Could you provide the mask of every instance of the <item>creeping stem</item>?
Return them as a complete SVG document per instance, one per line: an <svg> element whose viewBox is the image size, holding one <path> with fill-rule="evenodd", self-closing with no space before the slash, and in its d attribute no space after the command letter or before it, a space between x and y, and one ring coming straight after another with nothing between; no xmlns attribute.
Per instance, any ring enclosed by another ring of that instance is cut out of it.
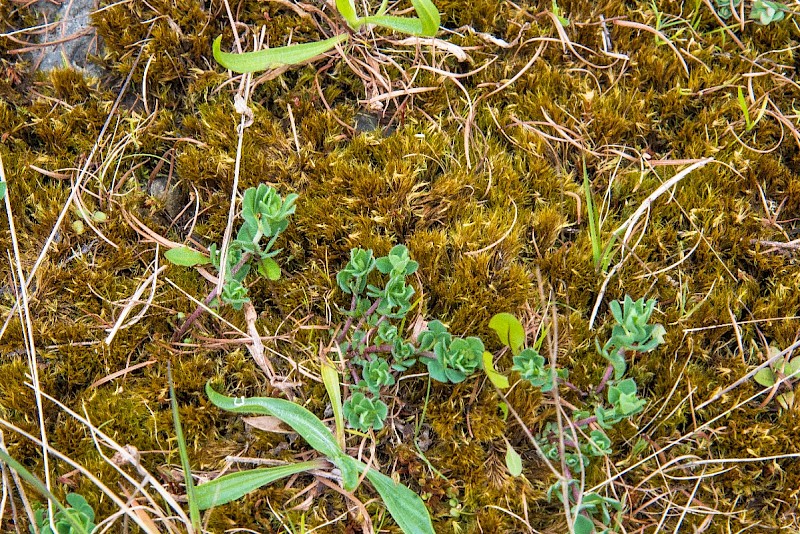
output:
<svg viewBox="0 0 800 534"><path fill-rule="evenodd" d="M198 306L190 316L186 319L178 330L173 335L171 340L173 343L178 341L185 335L189 328L200 316L204 312L206 308L219 294L219 287L215 287L206 297L203 302L204 305ZM231 269L231 276L233 276L251 259L251 253L245 253L237 264Z"/></svg>

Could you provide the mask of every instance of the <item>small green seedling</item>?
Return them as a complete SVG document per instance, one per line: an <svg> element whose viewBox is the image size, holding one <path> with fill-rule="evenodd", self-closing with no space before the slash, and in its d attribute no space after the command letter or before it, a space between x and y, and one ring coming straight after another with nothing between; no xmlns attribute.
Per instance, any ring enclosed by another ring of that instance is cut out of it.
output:
<svg viewBox="0 0 800 534"><path fill-rule="evenodd" d="M750 7L749 18L758 24L764 26L783 20L789 9L785 3L767 0L754 0ZM733 15L733 11L741 5L741 0L713 0L714 8L720 18L727 20Z"/></svg>
<svg viewBox="0 0 800 534"><path fill-rule="evenodd" d="M748 106L743 91L742 86L738 87L737 101L745 119L746 131L749 132L755 127L765 114L767 105L770 101L766 98L765 98L757 116L754 121L751 119Z"/></svg>
<svg viewBox="0 0 800 534"><path fill-rule="evenodd" d="M554 462L562 461L566 469L564 478L555 483L548 492L548 499L555 493L563 500L562 484L566 484L574 521L572 530L577 533L588 534L595 532L599 521L605 528L600 532L617 532L619 525L612 522L611 511L621 512L623 504L618 500L593 493L579 495L580 483L573 474L581 471L585 474L592 458L610 455L613 451L611 440L605 432L624 420L631 418L642 411L647 401L637 396L637 385L633 378L622 379L627 367L625 360L625 352L649 352L663 342L664 328L660 324L648 325L656 301L640 299L635 301L626 295L623 302L613 301L610 306L615 322L611 336L602 349L597 341L598 354L611 361L600 383L588 392L582 392L567 380L567 370L552 366L539 352L545 332L541 333L533 347L525 347L525 334L521 323L512 315L505 313L495 315L488 325L497 333L502 344L510 348L514 356L512 369L523 379L544 393L553 392L563 385L581 393L584 406L572 406L570 429L565 425L550 421L546 422L542 431L534 438L545 458ZM506 459L508 470L515 476L521 472L521 466L512 448L508 445ZM605 402L598 394L608 385ZM573 432L591 425L595 426L589 431Z"/></svg>
<svg viewBox="0 0 800 534"><path fill-rule="evenodd" d="M777 384L780 380L785 379L782 385L789 390L779 394L775 397L782 409L787 410L793 407L795 398L792 379L800 375L800 357L791 358L787 355L786 357L778 359L771 368L767 367L760 370L755 374L754 379L757 383L767 388L771 388ZM773 347L769 347L771 357L780 352L779 348Z"/></svg>
<svg viewBox="0 0 800 534"><path fill-rule="evenodd" d="M348 40L350 34L344 33L320 41L274 48L259 51L237 54L221 52L221 36L217 37L213 44L213 54L216 61L224 67L238 73L255 72L278 67L301 64L325 53ZM384 0L376 13L372 15L358 16L354 0L336 0L336 8L351 30L356 33L364 26L379 26L400 33L423 37L435 37L441 23L439 11L430 0L410 0L417 17L403 17L387 15L388 0Z"/></svg>
<svg viewBox="0 0 800 534"><path fill-rule="evenodd" d="M295 211L296 194L290 194L283 198L271 187L261 184L256 188L248 188L243 195L241 216L243 220L236 237L229 246L226 257L225 281L220 297L222 301L239 310L249 301L247 289L244 285L245 278L253 267L262 275L273 281L280 278L280 268L274 258L281 250L271 250L279 236L288 226L290 217ZM215 243L209 249L209 256L186 246L177 247L165 252L165 257L174 264L184 266L211 264L220 272L222 255ZM267 240L266 244L262 245L263 238Z"/></svg>
<svg viewBox="0 0 800 534"><path fill-rule="evenodd" d="M33 534L38 531L41 534L77 534L81 532L91 532L95 527L94 521L95 517L94 511L83 496L74 493L70 493L65 497L69 507L63 510L56 511L53 517L53 523L57 529L54 532L52 529L46 507L35 510L34 519L36 523L36 531L33 525L28 526L31 534ZM75 523L79 524L81 528L76 528Z"/></svg>
<svg viewBox="0 0 800 534"><path fill-rule="evenodd" d="M350 260L337 274L336 281L343 294L351 296L351 309L340 311L348 318L335 340L340 353L355 375L362 378L349 386L350 396L343 403L344 415L352 428L361 432L382 429L388 413L388 406L380 397L382 390L396 383L396 375L407 371L418 361L426 365L431 379L447 383L461 383L486 364L483 342L477 337L458 338L453 336L442 322L435 320L428 322L426 327L415 339L401 334L406 317L412 307L413 288L406 279L418 270L418 263L410 258L408 249L403 245L397 245L385 256L375 258L371 250L355 248L350 251ZM378 286L368 281L383 281ZM496 373L501 383L505 377Z"/></svg>
<svg viewBox="0 0 800 534"><path fill-rule="evenodd" d="M666 332L662 325L658 324L652 325L648 324L656 302L652 299L646 302L642 299L634 301L627 294L621 307L619 301L613 301L610 305L611 312L617 323L613 328L612 335L603 348L599 350L601 355L608 360L614 368L615 380L619 380L626 372L625 351L649 352L664 342L663 337Z"/></svg>
<svg viewBox="0 0 800 534"><path fill-rule="evenodd" d="M741 4L741 0L714 0L714 7L717 13L721 18L726 20L730 18L733 13L733 9L736 9Z"/></svg>
<svg viewBox="0 0 800 534"><path fill-rule="evenodd" d="M773 22L777 22L783 20L788 9L786 5L780 2L776 2L767 0L754 0L750 13L749 18L764 26L768 25Z"/></svg>
<svg viewBox="0 0 800 534"><path fill-rule="evenodd" d="M561 8L558 5L557 0L552 0L551 9L552 12L559 22L563 27L569 27L570 23L569 19L563 16Z"/></svg>
<svg viewBox="0 0 800 534"><path fill-rule="evenodd" d="M601 238L600 215L597 211L591 190L591 186L585 161L583 163L583 187L587 205L587 213L588 219L593 262L596 268L599 268L602 272L606 272L610 264L614 245L618 236L616 233L612 234L606 246L604 248Z"/></svg>

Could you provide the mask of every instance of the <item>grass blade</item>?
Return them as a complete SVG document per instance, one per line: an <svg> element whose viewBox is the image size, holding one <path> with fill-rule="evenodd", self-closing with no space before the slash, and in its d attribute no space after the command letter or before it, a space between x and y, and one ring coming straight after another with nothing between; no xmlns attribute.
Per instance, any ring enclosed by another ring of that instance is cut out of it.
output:
<svg viewBox="0 0 800 534"><path fill-rule="evenodd" d="M187 500L189 505L189 514L193 530L200 533L201 523L200 513L195 493L195 488L192 476L185 439L183 433L180 421L172 376L171 364L168 363L168 380L170 392L170 400L173 419L181 462L184 476Z"/></svg>
<svg viewBox="0 0 800 534"><path fill-rule="evenodd" d="M586 165L584 160L583 169L583 186L587 204L587 214L589 225L590 237L592 249L592 254L595 267L600 266L603 253L599 233L599 219L596 212L587 171Z"/></svg>
<svg viewBox="0 0 800 534"><path fill-rule="evenodd" d="M300 64L326 52L348 39L348 34L342 34L321 41L268 49L240 54L221 52L221 36L217 37L213 44L213 54L216 61L224 67L238 73L245 73L261 71L282 66Z"/></svg>
<svg viewBox="0 0 800 534"><path fill-rule="evenodd" d="M227 474L207 483L195 487L195 496L197 504L200 510L204 510L231 502L265 485L300 472L323 468L327 464L322 460L313 460L304 462L282 466L265 468L259 468Z"/></svg>

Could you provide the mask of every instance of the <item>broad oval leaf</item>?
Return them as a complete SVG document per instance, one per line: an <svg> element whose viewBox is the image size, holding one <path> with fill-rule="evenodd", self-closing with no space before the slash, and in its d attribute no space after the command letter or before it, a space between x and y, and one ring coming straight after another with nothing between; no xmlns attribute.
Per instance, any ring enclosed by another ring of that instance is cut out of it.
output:
<svg viewBox="0 0 800 534"><path fill-rule="evenodd" d="M270 257L266 257L261 260L258 266L259 275L260 274L267 277L270 281L276 281L280 279L281 273L281 269L277 262Z"/></svg>
<svg viewBox="0 0 800 534"><path fill-rule="evenodd" d="M770 387L774 385L776 376L772 369L768 368L762 368L755 374L754 378L757 383L765 387Z"/></svg>
<svg viewBox="0 0 800 534"><path fill-rule="evenodd" d="M489 323L489 327L495 331L503 344L511 348L513 354L516 355L520 352L525 342L525 334L524 329L519 321L514 315L507 313L500 313L493 316Z"/></svg>
<svg viewBox="0 0 800 534"><path fill-rule="evenodd" d="M280 419L292 428L307 441L310 446L336 463L343 454L334 437L326 426L311 412L305 408L293 402L282 399L261 397L246 398L246 397L233 398L217 393L208 382L206 388L206 393L212 403L224 410L237 413L272 415Z"/></svg>
<svg viewBox="0 0 800 534"><path fill-rule="evenodd" d="M504 375L496 371L493 365L492 354L487 351L483 352L483 365L486 373L491 382L499 389L505 389L510 386L508 378Z"/></svg>
<svg viewBox="0 0 800 534"><path fill-rule="evenodd" d="M222 36L217 37L213 44L213 54L216 61L224 67L238 73L247 73L261 71L287 65L295 65L305 62L330 50L338 44L347 40L349 36L345 33L320 41L274 48L240 54L221 52L221 42Z"/></svg>
<svg viewBox="0 0 800 534"><path fill-rule="evenodd" d="M352 458L346 457L362 472L366 470L366 476L380 495L387 509L397 524L405 534L435 534L429 513L422 499L407 487L394 481L389 477L374 469L367 470L367 466L363 463Z"/></svg>
<svg viewBox="0 0 800 534"><path fill-rule="evenodd" d="M200 252L186 246L183 246L167 250L164 254L167 260L176 265L190 267L210 263L210 258L206 255Z"/></svg>
<svg viewBox="0 0 800 534"><path fill-rule="evenodd" d="M259 488L274 481L305 471L322 468L326 465L324 461L318 460L312 460L295 464L274 467L253 469L227 474L207 483L196 486L195 495L199 509L204 510L234 501Z"/></svg>
<svg viewBox="0 0 800 534"><path fill-rule="evenodd" d="M593 522L587 517L583 515L576 515L574 525L574 530L575 534L593 534L595 531Z"/></svg>
<svg viewBox="0 0 800 534"><path fill-rule="evenodd" d="M516 452L510 444L507 444L507 451L505 457L506 466L510 474L515 477L519 477L522 473L522 469L523 469L521 456Z"/></svg>

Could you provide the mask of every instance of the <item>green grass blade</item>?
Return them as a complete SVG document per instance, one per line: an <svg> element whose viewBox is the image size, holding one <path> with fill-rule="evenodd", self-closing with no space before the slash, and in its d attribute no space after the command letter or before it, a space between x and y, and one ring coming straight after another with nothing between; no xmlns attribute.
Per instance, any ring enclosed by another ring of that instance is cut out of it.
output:
<svg viewBox="0 0 800 534"><path fill-rule="evenodd" d="M600 241L599 230L599 220L595 208L586 166L585 161L583 167L583 186L587 204L587 214L589 225L590 235L594 265L599 267L602 257L602 245Z"/></svg>
<svg viewBox="0 0 800 534"><path fill-rule="evenodd" d="M323 468L327 464L321 460L313 460L295 464L265 468L259 468L227 474L207 483L195 487L195 496L197 504L200 510L205 510L234 501L265 485L294 474L310 470Z"/></svg>
<svg viewBox="0 0 800 534"><path fill-rule="evenodd" d="M49 500L61 511L64 518L69 522L73 532L76 534L88 534L83 525L77 521L64 505L56 498L40 480L12 457L5 452L4 450L0 449L0 460L16 472L37 491Z"/></svg>
<svg viewBox="0 0 800 534"><path fill-rule="evenodd" d="M170 400L173 419L181 462L184 475L187 499L189 506L189 514L193 530L200 533L201 524L200 512L197 501L186 444L180 421L172 376L171 364L168 364L168 379L170 394Z"/></svg>
<svg viewBox="0 0 800 534"><path fill-rule="evenodd" d="M348 39L348 34L342 34L321 41L268 49L240 54L221 52L221 36L217 37L213 44L213 54L216 61L224 67L238 73L245 73L261 71L287 65L293 65L305 62L330 50Z"/></svg>
<svg viewBox="0 0 800 534"><path fill-rule="evenodd" d="M745 119L746 125L746 131L751 131L753 127L753 124L750 117L748 106L743 93L743 89L740 85L738 88L737 100L739 105L742 110Z"/></svg>

